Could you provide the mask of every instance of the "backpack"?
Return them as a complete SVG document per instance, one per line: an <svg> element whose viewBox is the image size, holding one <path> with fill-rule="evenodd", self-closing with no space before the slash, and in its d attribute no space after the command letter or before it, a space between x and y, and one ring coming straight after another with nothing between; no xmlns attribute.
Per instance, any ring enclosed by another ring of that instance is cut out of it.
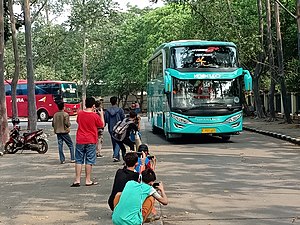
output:
<svg viewBox="0 0 300 225"><path fill-rule="evenodd" d="M130 124L135 122L131 120L130 120L126 118L122 121L118 121L114 127L113 128L112 136L115 140L119 141L123 141L126 136L127 130Z"/></svg>

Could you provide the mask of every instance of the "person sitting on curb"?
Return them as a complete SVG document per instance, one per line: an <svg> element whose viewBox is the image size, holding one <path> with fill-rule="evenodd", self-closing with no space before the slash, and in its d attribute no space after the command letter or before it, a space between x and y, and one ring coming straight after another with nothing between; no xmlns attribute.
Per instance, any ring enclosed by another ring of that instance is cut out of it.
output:
<svg viewBox="0 0 300 225"><path fill-rule="evenodd" d="M115 175L114 181L111 194L108 200L108 204L111 210L114 210L114 201L115 197L118 192L122 192L127 182L130 180L138 181L139 175L139 174L134 171L134 169L138 162L138 156L136 152L127 152L124 158L125 164L125 165L122 169L118 169Z"/></svg>
<svg viewBox="0 0 300 225"><path fill-rule="evenodd" d="M158 186L156 186L156 190L152 185L155 183L156 177L155 172L151 169L145 169L141 174L141 182L137 182L132 180L127 182L124 189L121 193L117 193L116 198L114 202L115 206L112 216L112 221L114 225L141 225L147 218L151 212L155 202L155 198L159 202L164 205L168 205L168 200L162 183L158 183Z"/></svg>

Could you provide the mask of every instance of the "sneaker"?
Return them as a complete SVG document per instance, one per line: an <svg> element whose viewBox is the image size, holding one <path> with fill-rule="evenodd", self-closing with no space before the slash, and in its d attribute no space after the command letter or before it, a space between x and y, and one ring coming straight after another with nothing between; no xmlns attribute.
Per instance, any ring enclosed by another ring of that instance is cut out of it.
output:
<svg viewBox="0 0 300 225"><path fill-rule="evenodd" d="M100 154L97 154L97 158L103 158L104 156Z"/></svg>
<svg viewBox="0 0 300 225"><path fill-rule="evenodd" d="M75 163L75 160L72 160L69 162L74 163Z"/></svg>
<svg viewBox="0 0 300 225"><path fill-rule="evenodd" d="M119 162L120 160L116 158L113 158L113 162Z"/></svg>
<svg viewBox="0 0 300 225"><path fill-rule="evenodd" d="M60 164L65 164L65 161L61 161Z"/></svg>

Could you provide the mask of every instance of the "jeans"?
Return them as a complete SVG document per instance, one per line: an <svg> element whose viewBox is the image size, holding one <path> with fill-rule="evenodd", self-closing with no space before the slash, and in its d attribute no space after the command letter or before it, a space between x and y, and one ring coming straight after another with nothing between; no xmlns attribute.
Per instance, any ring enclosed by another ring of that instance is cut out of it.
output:
<svg viewBox="0 0 300 225"><path fill-rule="evenodd" d="M61 162L65 161L65 157L63 151L63 142L65 142L69 148L70 150L70 154L71 160L73 160L75 159L74 154L74 148L72 140L69 134L67 133L58 133L57 135L58 147L59 153L59 157Z"/></svg>
<svg viewBox="0 0 300 225"><path fill-rule="evenodd" d="M125 145L129 146L130 150L133 151L134 151L134 147L135 143L130 140L129 137L124 137L126 138L122 141L117 141L117 143L121 149L122 153L122 154L123 161L126 153L126 150Z"/></svg>
<svg viewBox="0 0 300 225"><path fill-rule="evenodd" d="M120 148L115 139L111 136L111 140L113 148L113 158L115 158L119 160L120 160Z"/></svg>
<svg viewBox="0 0 300 225"><path fill-rule="evenodd" d="M77 142L76 147L75 156L76 160L76 164L82 164L91 165L95 165L96 161L96 144L78 144Z"/></svg>

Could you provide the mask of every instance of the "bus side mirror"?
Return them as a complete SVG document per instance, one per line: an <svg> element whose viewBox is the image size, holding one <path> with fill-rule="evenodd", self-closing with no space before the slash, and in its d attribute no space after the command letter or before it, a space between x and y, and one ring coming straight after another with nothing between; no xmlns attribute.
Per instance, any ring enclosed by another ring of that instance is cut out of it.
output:
<svg viewBox="0 0 300 225"><path fill-rule="evenodd" d="M166 93L170 93L172 91L171 88L171 76L169 74L165 74L164 79L164 92Z"/></svg>
<svg viewBox="0 0 300 225"><path fill-rule="evenodd" d="M244 78L245 90L248 91L252 91L252 78L249 71L247 70L242 71L244 72Z"/></svg>

